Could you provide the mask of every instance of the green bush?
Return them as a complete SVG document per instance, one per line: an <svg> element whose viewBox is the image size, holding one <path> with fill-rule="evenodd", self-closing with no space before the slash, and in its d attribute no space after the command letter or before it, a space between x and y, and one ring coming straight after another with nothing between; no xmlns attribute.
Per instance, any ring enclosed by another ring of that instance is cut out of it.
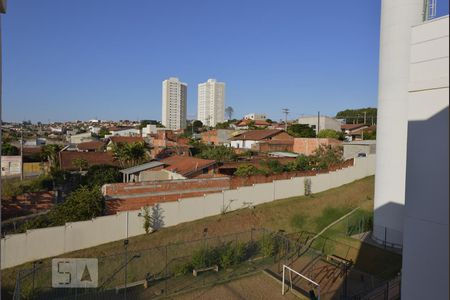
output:
<svg viewBox="0 0 450 300"><path fill-rule="evenodd" d="M122 182L122 174L118 171L121 169L115 166L107 165L95 165L89 167L87 172L83 179L85 185L94 186L101 186L108 183L113 183Z"/></svg>
<svg viewBox="0 0 450 300"><path fill-rule="evenodd" d="M175 266L173 271L175 275L184 275L192 271L193 270L193 266L192 266L191 262L186 262L188 263L183 263Z"/></svg>
<svg viewBox="0 0 450 300"><path fill-rule="evenodd" d="M193 268L201 268L208 267L215 264L219 264L220 260L220 254L217 248L207 249L209 248L203 247L193 253L192 257L192 261L191 263Z"/></svg>
<svg viewBox="0 0 450 300"><path fill-rule="evenodd" d="M243 165L239 165L234 173L234 175L239 176L249 176L259 174L261 174L261 171L254 166L250 164L241 164Z"/></svg>
<svg viewBox="0 0 450 300"><path fill-rule="evenodd" d="M278 244L276 238L273 234L266 234L262 239L260 242L260 248L261 254L265 257L274 256L278 251Z"/></svg>
<svg viewBox="0 0 450 300"><path fill-rule="evenodd" d="M235 263L235 251L234 247L229 244L227 244L221 249L220 258L220 266L223 268L227 268Z"/></svg>
<svg viewBox="0 0 450 300"><path fill-rule="evenodd" d="M53 186L52 180L50 176L44 175L39 176L39 177L31 179L27 179L22 181L14 179L10 180L2 180L2 196L7 197L12 197L21 195L27 193L32 193L46 191L51 190Z"/></svg>
<svg viewBox="0 0 450 300"><path fill-rule="evenodd" d="M202 150L198 156L203 159L210 159L215 160L218 162L232 161L236 160L237 156L232 148L221 145L219 146L208 146Z"/></svg>

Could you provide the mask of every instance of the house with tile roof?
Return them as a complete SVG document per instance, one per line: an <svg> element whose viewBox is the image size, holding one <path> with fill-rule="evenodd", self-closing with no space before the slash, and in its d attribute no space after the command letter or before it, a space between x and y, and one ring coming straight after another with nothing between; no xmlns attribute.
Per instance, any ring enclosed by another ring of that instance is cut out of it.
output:
<svg viewBox="0 0 450 300"><path fill-rule="evenodd" d="M277 129L264 129L262 130L252 130L244 132L235 136L230 139L230 143L231 147L235 148L250 149L257 149L257 143L266 143L269 141L293 141L293 137L283 130Z"/></svg>

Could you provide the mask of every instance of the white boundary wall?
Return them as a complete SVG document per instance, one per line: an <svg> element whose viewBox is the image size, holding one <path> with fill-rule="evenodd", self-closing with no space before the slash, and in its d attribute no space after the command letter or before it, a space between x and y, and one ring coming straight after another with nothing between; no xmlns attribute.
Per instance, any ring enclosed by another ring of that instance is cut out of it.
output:
<svg viewBox="0 0 450 300"><path fill-rule="evenodd" d="M138 216L140 210L135 211L121 212L114 215L101 217L88 221L68 223L63 226L30 230L25 233L9 235L1 239L1 269L13 267L23 263L50 257L123 239L145 233L143 227L143 218ZM230 211L290 197L304 195L304 177L295 177L287 180L278 180L271 183L256 184L252 186L242 187L235 190L226 190L220 193L207 194L202 197L187 198L172 202L159 203L162 212L164 227L172 226L182 223L220 214L223 210ZM311 177L311 193L318 193L375 174L375 155L370 155L365 158L355 158L354 166L332 172Z"/></svg>

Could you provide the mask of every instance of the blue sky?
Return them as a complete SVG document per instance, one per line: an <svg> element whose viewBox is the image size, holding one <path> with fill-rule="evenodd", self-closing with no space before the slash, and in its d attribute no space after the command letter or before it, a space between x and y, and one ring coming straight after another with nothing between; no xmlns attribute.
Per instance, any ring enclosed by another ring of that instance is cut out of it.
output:
<svg viewBox="0 0 450 300"><path fill-rule="evenodd" d="M281 109L285 107L291 109L290 119L305 114L321 113L333 115L341 109L376 106L377 90L380 2L371 0L325 1L274 0L215 0L136 0L130 1L108 0L42 0L38 1L9 1L7 13L2 20L3 36L4 81L3 116L4 121L23 120L44 121L102 119L161 119L161 81L174 75L188 84L188 119L196 116L197 84L211 78L226 82L226 104L234 108L236 118L251 112L265 112L275 121L282 117Z"/></svg>

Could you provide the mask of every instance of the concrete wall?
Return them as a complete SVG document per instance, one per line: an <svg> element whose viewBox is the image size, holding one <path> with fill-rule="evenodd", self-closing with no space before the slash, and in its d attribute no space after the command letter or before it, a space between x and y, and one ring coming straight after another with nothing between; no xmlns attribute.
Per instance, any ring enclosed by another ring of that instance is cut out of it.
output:
<svg viewBox="0 0 450 300"><path fill-rule="evenodd" d="M17 176L21 174L21 156L1 156L1 176Z"/></svg>
<svg viewBox="0 0 450 300"><path fill-rule="evenodd" d="M327 116L320 116L318 125L318 117L316 116L303 116L298 119L298 123L301 124L306 124L313 127L317 135L317 130L331 129L337 131L341 131L341 122L337 120L334 118Z"/></svg>
<svg viewBox="0 0 450 300"><path fill-rule="evenodd" d="M143 223L143 218L138 216L140 210L121 212L113 215L97 218L89 221L69 223L64 226L32 230L22 234L8 235L1 240L1 269L12 267L26 262L58 255L69 252L123 239L132 236L144 234ZM180 223L200 219L205 217L219 214L223 211L230 211L289 197L304 195L304 176L241 187L234 190L225 190L221 192L183 199L176 201L159 203L164 227L176 225ZM316 193L372 175L375 171L375 156L355 159L353 166L328 173L321 174L311 177L312 184L311 188L312 192ZM134 185L139 186L141 182Z"/></svg>
<svg viewBox="0 0 450 300"><path fill-rule="evenodd" d="M402 299L449 299L449 292L448 288L449 276L449 135L449 16L433 20L412 28L409 95L408 108L408 130L404 227L403 245L402 288Z"/></svg>
<svg viewBox="0 0 450 300"><path fill-rule="evenodd" d="M360 142L356 142L344 143L343 146L343 151L344 149L343 155L344 159L350 159L357 156L359 154L357 153L375 154L376 152L376 141L362 141Z"/></svg>

